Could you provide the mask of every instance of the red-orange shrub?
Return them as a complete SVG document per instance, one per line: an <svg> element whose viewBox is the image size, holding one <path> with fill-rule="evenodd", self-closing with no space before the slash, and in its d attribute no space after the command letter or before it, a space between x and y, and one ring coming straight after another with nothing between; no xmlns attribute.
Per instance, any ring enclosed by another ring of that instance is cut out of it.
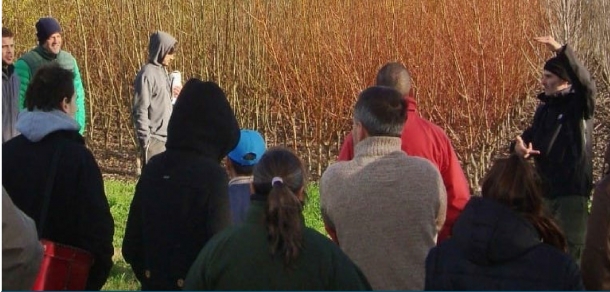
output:
<svg viewBox="0 0 610 292"><path fill-rule="evenodd" d="M52 5L43 2L8 0L3 2L4 24L17 28L18 51L26 51L32 43L35 20L50 13L60 20L65 31L66 47L79 61L87 92L90 118L89 138L106 142L121 141L133 136L130 115L133 80L138 69L145 61L149 33L156 29L168 31L179 40L178 58L174 68L183 72L185 78L193 76L217 81L227 92L243 127L259 129L272 144L284 144L298 149L314 174L320 174L334 158L343 137L350 128L351 108L358 93L373 82L376 71L387 61L401 61L412 71L420 112L445 129L455 145L473 183L477 182L495 150L509 138L497 134L510 113L536 82L532 69L539 65L530 41L544 25L539 0L507 1L499 0L391 1L272 1L262 0L242 1L194 0L157 2L100 0L56 1Z"/></svg>

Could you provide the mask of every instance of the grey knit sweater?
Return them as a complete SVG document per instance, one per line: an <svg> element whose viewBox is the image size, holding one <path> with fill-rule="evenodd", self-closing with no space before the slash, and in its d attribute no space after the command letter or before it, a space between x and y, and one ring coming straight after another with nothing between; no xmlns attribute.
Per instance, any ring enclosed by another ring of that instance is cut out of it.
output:
<svg viewBox="0 0 610 292"><path fill-rule="evenodd" d="M426 159L406 155L401 149L401 139L390 137L370 137L355 145L355 155L354 160L334 163L324 172L320 184L321 208L327 224L335 227L340 247L362 270L375 290L420 290L424 289L425 267L425 259L430 249L435 245L437 233L444 223L446 208L446 194L442 179L437 169Z"/></svg>

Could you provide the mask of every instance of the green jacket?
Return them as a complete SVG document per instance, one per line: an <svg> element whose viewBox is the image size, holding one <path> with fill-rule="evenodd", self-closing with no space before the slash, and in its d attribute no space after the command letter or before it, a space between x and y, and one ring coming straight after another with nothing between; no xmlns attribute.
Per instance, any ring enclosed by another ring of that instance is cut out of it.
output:
<svg viewBox="0 0 610 292"><path fill-rule="evenodd" d="M80 126L80 135L84 133L86 121L85 106L85 94L78 66L74 57L69 53L62 50L56 56L45 51L41 46L38 46L22 56L15 64L15 71L20 80L19 97L19 101L18 105L20 111L25 108L24 103L26 91L32 77L38 68L43 65L52 62L57 62L63 69L71 70L74 74L74 86L76 93L76 102L77 110L75 116L76 120Z"/></svg>
<svg viewBox="0 0 610 292"><path fill-rule="evenodd" d="M189 290L371 290L369 283L358 267L329 239L311 228L304 228L303 233L303 248L297 258L290 267L285 267L282 257L270 255L266 229L263 223L266 202L260 201L252 201L244 223L240 225L229 228L218 234L206 244L191 267L186 279L184 289Z"/></svg>

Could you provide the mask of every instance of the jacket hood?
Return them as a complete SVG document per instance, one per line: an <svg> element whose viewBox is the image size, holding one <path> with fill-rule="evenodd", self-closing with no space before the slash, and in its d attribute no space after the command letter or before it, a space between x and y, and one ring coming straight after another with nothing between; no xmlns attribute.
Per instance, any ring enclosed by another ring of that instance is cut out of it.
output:
<svg viewBox="0 0 610 292"><path fill-rule="evenodd" d="M183 87L175 105L168 126L168 133L166 145L167 150L175 150L192 151L220 162L238 143L240 135L239 127L233 111L223 91L216 83L203 81L196 79L190 79Z"/></svg>
<svg viewBox="0 0 610 292"><path fill-rule="evenodd" d="M520 256L541 242L539 234L532 224L509 208L494 200L480 197L473 197L467 204L454 226L453 233L453 238L466 255L468 259L480 265L486 265L505 262Z"/></svg>
<svg viewBox="0 0 610 292"><path fill-rule="evenodd" d="M76 121L76 120L60 110L55 110L47 112L35 110L36 111L24 111L20 112L15 126L17 130L27 138L30 142L38 142L51 133L62 130L67 130L80 131L80 126Z"/></svg>
<svg viewBox="0 0 610 292"><path fill-rule="evenodd" d="M161 62L166 55L175 45L177 41L174 37L167 33L162 31L157 31L150 35L149 46L149 51L148 62L160 66L162 66Z"/></svg>

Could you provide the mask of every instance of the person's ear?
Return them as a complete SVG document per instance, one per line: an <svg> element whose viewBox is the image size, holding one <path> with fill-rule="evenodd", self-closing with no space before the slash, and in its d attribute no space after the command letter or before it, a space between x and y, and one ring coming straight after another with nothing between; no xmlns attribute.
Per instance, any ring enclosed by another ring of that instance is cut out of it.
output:
<svg viewBox="0 0 610 292"><path fill-rule="evenodd" d="M231 172L231 171L233 167L233 166L230 159L227 157L225 157L224 161L225 167L227 171L227 172Z"/></svg>
<svg viewBox="0 0 610 292"><path fill-rule="evenodd" d="M369 137L369 134L367 130L362 125L359 127L360 131L360 141L361 141Z"/></svg>
<svg viewBox="0 0 610 292"><path fill-rule="evenodd" d="M296 195L299 200L299 201L304 202L305 200L305 186L302 186L297 192L295 195Z"/></svg>
<svg viewBox="0 0 610 292"><path fill-rule="evenodd" d="M357 144L361 141L368 137L368 133L360 122L356 121L354 121L354 123L352 131L353 145Z"/></svg>
<svg viewBox="0 0 610 292"><path fill-rule="evenodd" d="M69 101L67 97L64 97L61 102L60 105L61 110L66 113L70 113L70 105Z"/></svg>

